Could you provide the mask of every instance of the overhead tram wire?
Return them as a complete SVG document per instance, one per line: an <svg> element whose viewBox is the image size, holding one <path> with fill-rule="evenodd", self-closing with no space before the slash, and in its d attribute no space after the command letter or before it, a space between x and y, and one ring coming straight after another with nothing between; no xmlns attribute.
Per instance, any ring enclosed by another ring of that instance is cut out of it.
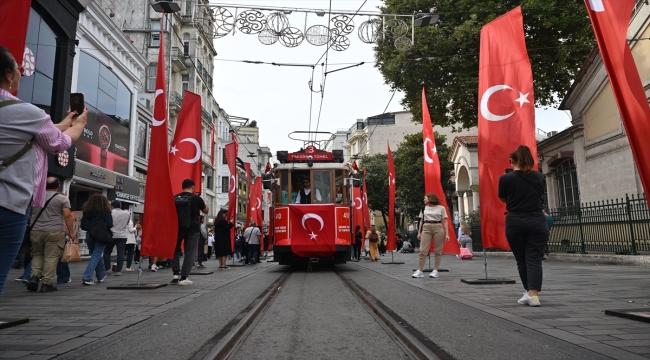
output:
<svg viewBox="0 0 650 360"><path fill-rule="evenodd" d="M327 80L327 70L328 54L329 50L341 36L343 36L342 32L337 35L335 39L329 43L326 50L322 56L317 60L315 64L316 64L325 56L326 58L325 63L325 67L323 75L323 81L321 93L321 99L317 123L314 135L314 140L319 128L320 121L322 113L322 108L324 100L326 80ZM358 9L346 23L344 28L348 28L347 27L366 4L368 0L364 0L364 1ZM311 111L310 113L310 132L311 130ZM331 6L331 0L330 1L330 8Z"/></svg>
<svg viewBox="0 0 650 360"><path fill-rule="evenodd" d="M326 76L325 74L327 70L328 54L330 46L328 46L325 52L326 59L324 65L324 71L321 67L321 97L319 113L319 120L320 118L320 113L322 109L323 100L325 87ZM318 60L312 69L311 90L310 99L310 108L309 129L308 140L312 140L311 133L312 112L313 94L313 79L314 67L318 64ZM331 21L332 0L329 1L328 18L328 27ZM315 143L318 129L318 125L317 124L316 131L313 135L313 140ZM327 34L329 37L329 29Z"/></svg>

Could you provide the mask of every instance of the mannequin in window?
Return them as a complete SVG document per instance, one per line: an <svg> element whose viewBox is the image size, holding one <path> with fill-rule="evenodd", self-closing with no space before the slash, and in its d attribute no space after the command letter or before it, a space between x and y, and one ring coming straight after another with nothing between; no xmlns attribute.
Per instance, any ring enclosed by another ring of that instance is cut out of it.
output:
<svg viewBox="0 0 650 360"><path fill-rule="evenodd" d="M311 204L311 198L310 194L311 192L310 183L310 179L303 179L302 183L303 187L298 193L295 203L298 204ZM321 202L322 198L319 190L317 188L315 194L315 198L316 202Z"/></svg>

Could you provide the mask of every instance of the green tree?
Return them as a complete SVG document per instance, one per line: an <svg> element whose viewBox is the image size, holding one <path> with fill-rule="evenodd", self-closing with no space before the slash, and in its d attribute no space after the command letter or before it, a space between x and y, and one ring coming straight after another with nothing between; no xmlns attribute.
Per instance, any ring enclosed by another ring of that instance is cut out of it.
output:
<svg viewBox="0 0 650 360"><path fill-rule="evenodd" d="M404 92L403 106L411 110L415 122L421 122L421 88L425 86L433 124L443 126L456 125L467 128L477 125L478 82L479 64L480 33L482 26L517 6L522 5L527 48L532 66L536 105L546 107L557 105L561 97L566 93L582 63L596 44L583 0L385 0L385 6L381 9L383 13L409 14L435 7L441 21L437 25L415 29L415 46L406 52L400 52L395 49L393 36L384 36L375 48L376 66L382 73L387 84Z"/></svg>
<svg viewBox="0 0 650 360"><path fill-rule="evenodd" d="M368 202L369 208L375 211L380 211L385 224L388 224L386 216L388 212L388 179L387 154L377 154L372 156L363 156L360 161L361 167L365 167L367 170L366 179Z"/></svg>
<svg viewBox="0 0 650 360"><path fill-rule="evenodd" d="M425 193L424 178L423 145L423 137L422 132L414 134L407 135L394 153L394 159L396 175L396 208L400 210L408 219L415 219L418 215L423 205L422 200ZM435 138L436 146L441 166L441 180L444 192L455 190L453 183L450 182L451 174L454 167L452 162L447 160L451 148L445 144L446 137L435 132ZM445 194L436 194L440 196L445 196Z"/></svg>

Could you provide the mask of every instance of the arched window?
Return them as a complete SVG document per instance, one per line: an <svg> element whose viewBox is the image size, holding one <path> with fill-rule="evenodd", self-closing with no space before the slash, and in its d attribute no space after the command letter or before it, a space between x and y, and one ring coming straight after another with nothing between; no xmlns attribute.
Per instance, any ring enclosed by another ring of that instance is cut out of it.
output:
<svg viewBox="0 0 650 360"><path fill-rule="evenodd" d="M188 56L189 55L190 41L190 34L186 33L183 36L183 51L184 55Z"/></svg>
<svg viewBox="0 0 650 360"><path fill-rule="evenodd" d="M580 206L580 198L577 177L576 167L573 158L560 163L557 167L555 177L557 182L558 196L559 204L561 208L575 206Z"/></svg>

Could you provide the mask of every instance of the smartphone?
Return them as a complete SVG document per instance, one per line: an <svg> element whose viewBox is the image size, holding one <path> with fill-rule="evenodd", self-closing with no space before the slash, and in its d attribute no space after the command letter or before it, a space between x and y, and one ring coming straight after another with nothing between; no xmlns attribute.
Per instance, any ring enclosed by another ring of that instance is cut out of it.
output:
<svg viewBox="0 0 650 360"><path fill-rule="evenodd" d="M84 95L83 93L71 93L70 96L70 111L72 112L76 111L77 116L78 115L82 114L85 108L85 104Z"/></svg>

